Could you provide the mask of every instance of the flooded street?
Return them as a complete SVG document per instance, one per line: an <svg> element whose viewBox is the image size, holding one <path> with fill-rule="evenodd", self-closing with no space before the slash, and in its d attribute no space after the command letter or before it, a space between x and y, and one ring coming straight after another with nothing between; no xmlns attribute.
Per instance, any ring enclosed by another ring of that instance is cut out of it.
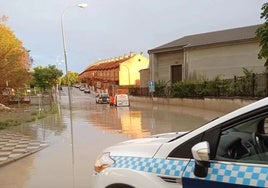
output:
<svg viewBox="0 0 268 188"><path fill-rule="evenodd" d="M215 112L207 111L200 109L180 108L161 105L147 104L135 102L131 102L130 107L120 107L122 108L111 107L107 104L96 104L94 94L85 94L74 87L72 90L72 113L69 111L66 87L61 93L59 109L61 113L47 116L47 118L38 120L28 125L10 128L9 131L19 132L24 134L34 136L36 139L47 142L49 146L38 152L9 164L0 168L0 188L46 188L50 187L61 188L85 188L90 186L94 163L97 156L106 147L125 140L135 138L140 138L160 133L191 130L200 126L206 122L223 114Z"/></svg>

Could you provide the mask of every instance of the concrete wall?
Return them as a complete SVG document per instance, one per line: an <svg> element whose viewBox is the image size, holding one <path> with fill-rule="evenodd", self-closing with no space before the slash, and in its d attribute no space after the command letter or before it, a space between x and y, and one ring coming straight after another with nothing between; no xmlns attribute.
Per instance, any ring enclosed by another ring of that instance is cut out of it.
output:
<svg viewBox="0 0 268 188"><path fill-rule="evenodd" d="M150 72L149 67L148 69L144 69L140 70L140 86L141 88L148 87L148 83L150 80Z"/></svg>
<svg viewBox="0 0 268 188"><path fill-rule="evenodd" d="M232 44L221 46L214 46L203 48L190 49L186 51L187 56L186 61L187 66L188 64L188 79L198 79L203 78L211 80L219 76L223 78L232 78L236 75L237 76L244 76L243 67L255 73L263 73L265 70L264 61L258 59L259 44L256 42L249 43L240 43Z"/></svg>
<svg viewBox="0 0 268 188"><path fill-rule="evenodd" d="M264 60L258 59L258 53L260 48L258 42L250 40L251 41L237 42L231 42L223 44L218 44L202 46L192 47L187 47L183 49L175 51L170 51L152 54L150 54L150 59L151 79L157 82L163 80L167 82L171 79L171 65L182 65L182 80L201 80L205 79L212 80L219 76L222 78L232 78L235 76L244 76L243 67L255 73L263 73L265 70L264 64Z"/></svg>
<svg viewBox="0 0 268 188"><path fill-rule="evenodd" d="M227 113L249 104L256 101L257 100L239 99L217 99L213 98L195 99L175 98L158 98L154 97L153 99L150 97L140 97L130 96L130 101L135 101L140 102L151 103L168 105L175 106L182 106L194 108L198 108L208 110L220 112Z"/></svg>
<svg viewBox="0 0 268 188"><path fill-rule="evenodd" d="M183 71L184 69L184 64L183 55L182 51L173 51L175 52L171 52L161 53L157 55L157 65L153 65L158 67L156 67L158 74L159 72L158 77L155 77L155 81L163 81L167 82L171 80L171 65L182 65ZM184 73L183 76L184 78Z"/></svg>

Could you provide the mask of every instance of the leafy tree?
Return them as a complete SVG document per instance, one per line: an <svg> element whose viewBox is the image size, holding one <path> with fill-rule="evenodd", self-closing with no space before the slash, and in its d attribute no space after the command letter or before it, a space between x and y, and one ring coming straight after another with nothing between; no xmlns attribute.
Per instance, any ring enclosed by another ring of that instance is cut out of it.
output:
<svg viewBox="0 0 268 188"><path fill-rule="evenodd" d="M68 71L68 74L70 85L74 84L78 82L79 73L70 71ZM61 79L61 81L60 81L62 85L68 85L67 78L67 77L65 74Z"/></svg>
<svg viewBox="0 0 268 188"><path fill-rule="evenodd" d="M261 16L260 17L261 19L265 19L265 23L257 29L256 34L257 39L259 39L261 48L259 52L258 57L260 59L264 58L265 60L265 65L267 72L268 70L268 3L264 3L261 10L262 10Z"/></svg>
<svg viewBox="0 0 268 188"><path fill-rule="evenodd" d="M63 74L62 71L57 69L55 65L50 65L45 67L39 66L35 68L32 74L34 79L34 81L33 85L34 85L40 88L44 91L47 89L50 89L58 83L59 79Z"/></svg>
<svg viewBox="0 0 268 188"><path fill-rule="evenodd" d="M6 16L2 16L0 19L0 76L1 74L0 81L0 86L6 86L7 82L9 87L15 88L22 87L24 84L28 83L30 79L30 75L28 71L31 63L31 59L29 55L29 51L28 51L23 47L22 42L18 39L16 37L13 32L9 29L9 27L4 24L4 20L5 22L7 18Z"/></svg>

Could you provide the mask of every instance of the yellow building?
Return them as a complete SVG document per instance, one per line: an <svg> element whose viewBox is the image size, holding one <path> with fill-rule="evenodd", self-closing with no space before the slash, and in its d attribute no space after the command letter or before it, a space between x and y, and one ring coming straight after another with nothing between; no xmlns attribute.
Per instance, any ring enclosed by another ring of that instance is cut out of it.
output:
<svg viewBox="0 0 268 188"><path fill-rule="evenodd" d="M140 86L140 70L145 69L149 67L149 58L145 57L143 53L137 54L130 52L129 54L122 56L108 59L99 61L92 64L87 67L83 72L79 74L79 81L84 82L96 92L103 92L107 93L108 91L111 95L115 94L117 89L123 88L127 88L130 86Z"/></svg>
<svg viewBox="0 0 268 188"><path fill-rule="evenodd" d="M140 73L139 71L141 70L149 67L149 59L147 58L142 54L135 54L131 53L130 56L132 58L130 58L123 62L119 64L119 85L122 86L140 85Z"/></svg>

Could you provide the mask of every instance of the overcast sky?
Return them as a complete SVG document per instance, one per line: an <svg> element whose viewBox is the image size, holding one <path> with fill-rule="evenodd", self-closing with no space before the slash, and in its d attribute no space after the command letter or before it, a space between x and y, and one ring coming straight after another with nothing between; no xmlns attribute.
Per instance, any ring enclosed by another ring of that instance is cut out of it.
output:
<svg viewBox="0 0 268 188"><path fill-rule="evenodd" d="M59 69L64 71L65 67L63 61L63 47L61 31L61 16L63 11L69 6L74 6L70 8L66 10L64 18L66 44L69 70L77 72L81 72L89 65L99 60L122 56L130 52L138 53L143 52L148 57L147 51L164 44L188 35L208 32L240 27L259 24L265 21L260 19L261 7L265 0L78 0L0 0L0 16L5 15L9 17L7 24L13 31L17 37L23 42L24 47L31 51L30 54L34 60L34 66L57 65ZM75 6L78 3L88 3L87 9L81 9Z"/></svg>

